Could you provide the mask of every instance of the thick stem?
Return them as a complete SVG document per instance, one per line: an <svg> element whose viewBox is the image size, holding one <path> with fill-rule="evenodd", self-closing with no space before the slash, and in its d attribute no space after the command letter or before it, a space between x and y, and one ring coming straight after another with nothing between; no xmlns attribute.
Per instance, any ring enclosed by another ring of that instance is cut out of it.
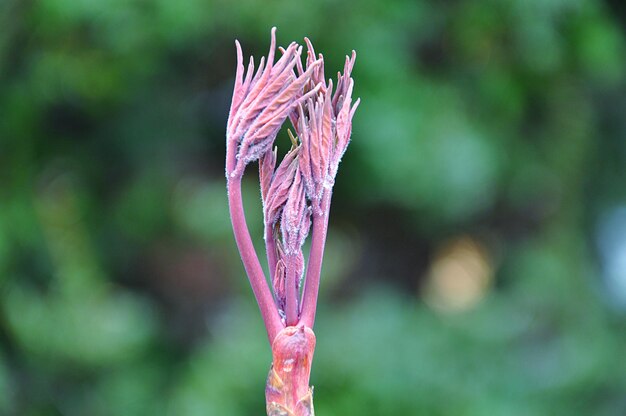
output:
<svg viewBox="0 0 626 416"><path fill-rule="evenodd" d="M288 326L279 333L272 344L272 351L273 359L266 385L266 408L268 416L314 416L312 390L309 386L310 373L316 340L313 332L310 328L302 326Z"/></svg>
<svg viewBox="0 0 626 416"><path fill-rule="evenodd" d="M327 231L332 190L325 190L321 203L321 214L313 214L313 222L310 252L305 276L305 280L301 312L300 323L310 328L314 325L319 288L321 274L321 270Z"/></svg>
<svg viewBox="0 0 626 416"><path fill-rule="evenodd" d="M271 292L269 288L252 242L245 218L241 192L241 177L228 178L228 194L230 214L235 238L241 257L264 322L270 342L272 343L277 334L284 328L279 315Z"/></svg>

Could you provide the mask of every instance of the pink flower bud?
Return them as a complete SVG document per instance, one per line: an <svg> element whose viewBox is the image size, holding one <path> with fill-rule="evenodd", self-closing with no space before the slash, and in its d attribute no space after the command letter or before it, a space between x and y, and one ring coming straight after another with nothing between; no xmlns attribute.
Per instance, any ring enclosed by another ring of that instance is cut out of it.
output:
<svg viewBox="0 0 626 416"><path fill-rule="evenodd" d="M305 196L304 185L298 167L296 167L296 172L289 191L288 197L285 203L281 218L281 228L284 252L288 256L296 255L301 252L301 248L308 234L310 227L310 212L308 208Z"/></svg>
<svg viewBox="0 0 626 416"><path fill-rule="evenodd" d="M281 217L285 204L289 197L290 190L298 169L298 161L297 157L300 147L294 147L287 153L272 176L266 195L263 199L264 220L266 226L272 226L278 222Z"/></svg>
<svg viewBox="0 0 626 416"><path fill-rule="evenodd" d="M333 85L331 79L327 84L321 80L317 79L319 67L314 69L311 75L312 82L317 82L320 88L316 96L300 103L296 111L291 114L290 118L302 143L302 149L299 156L300 162L300 168L305 185L307 198L311 201L315 215L321 215L323 211L321 204L322 197L326 189L332 189L340 160L348 145L351 133L352 119L360 100L352 105L353 80L350 76L357 54L353 51L352 56L346 58L343 74L339 73L337 87L332 95ZM313 48L307 38L308 53L307 68L314 62L311 57L314 53Z"/></svg>
<svg viewBox="0 0 626 416"><path fill-rule="evenodd" d="M315 87L303 96L303 88L310 80L311 74L321 62L312 62L305 72L296 78L294 68L300 60L301 48L293 42L284 51L283 56L274 64L274 55L276 46L275 27L271 33L271 44L266 67L263 57L253 78L254 62L252 56L244 79L243 55L240 44L236 42L238 64L231 107L227 127L227 161L226 172L228 177L242 176L244 167L250 162L257 160L270 149L280 128L299 101L315 93L319 87Z"/></svg>

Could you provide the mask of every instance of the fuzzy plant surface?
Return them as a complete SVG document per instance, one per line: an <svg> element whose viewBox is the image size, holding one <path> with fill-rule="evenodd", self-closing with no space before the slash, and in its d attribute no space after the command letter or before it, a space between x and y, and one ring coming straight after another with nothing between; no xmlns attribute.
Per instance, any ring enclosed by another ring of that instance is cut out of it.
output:
<svg viewBox="0 0 626 416"><path fill-rule="evenodd" d="M352 101L353 81L351 74L357 53L346 56L344 71L338 74L337 84L325 79L323 54L316 55L311 41L305 38L307 50L304 65L301 58L303 47L294 42L279 50L282 55L276 61L276 28L272 28L270 49L267 57L262 57L256 70L252 56L246 71L240 43L236 40L237 66L234 89L227 127L226 144L226 173L230 214L236 243L265 325L272 350L272 365L266 382L266 409L268 415L314 415L312 391L309 380L316 339L313 329L333 186L339 163L349 143L353 116L360 100ZM242 202L241 184L246 165L258 160L260 188L263 206L265 248L270 276L267 280L249 234ZM292 147L280 161L274 143L276 136L288 118L296 134L289 132ZM303 251L303 245L310 233L312 246L306 261Z"/></svg>

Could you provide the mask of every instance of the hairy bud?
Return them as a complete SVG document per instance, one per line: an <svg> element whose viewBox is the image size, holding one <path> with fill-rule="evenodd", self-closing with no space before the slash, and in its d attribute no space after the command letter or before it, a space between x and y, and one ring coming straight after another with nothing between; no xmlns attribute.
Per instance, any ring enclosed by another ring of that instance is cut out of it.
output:
<svg viewBox="0 0 626 416"><path fill-rule="evenodd" d="M276 46L275 27L271 33L271 44L265 67L265 57L261 59L256 74L254 74L254 61L252 56L244 79L243 55L240 44L236 42L238 64L232 101L227 128L227 160L226 173L228 178L242 175L244 167L250 162L257 160L270 149L280 128L299 101L307 98L315 93L319 87L315 87L306 94L302 94L305 84L310 83L310 75L321 62L312 62L309 68L299 76L295 77L294 68L300 60L301 48L295 43L291 43L284 52L281 58L274 64L274 57Z"/></svg>
<svg viewBox="0 0 626 416"><path fill-rule="evenodd" d="M352 106L352 99L353 81L350 76L357 54L353 51L352 56L346 58L343 74L339 73L337 87L332 95L333 84L330 79L327 85L323 80L315 79L318 75L318 68L314 68L311 77L320 87L315 97L298 103L297 112L291 113L290 118L302 143L302 149L299 157L300 163L300 169L304 180L307 197L311 202L315 215L323 215L323 209L321 202L324 193L332 189L340 160L347 148L350 139L352 118L359 104L359 100ZM313 48L307 38L308 52L307 71L311 69L315 62L311 59L314 54ZM300 67L299 72L304 73Z"/></svg>

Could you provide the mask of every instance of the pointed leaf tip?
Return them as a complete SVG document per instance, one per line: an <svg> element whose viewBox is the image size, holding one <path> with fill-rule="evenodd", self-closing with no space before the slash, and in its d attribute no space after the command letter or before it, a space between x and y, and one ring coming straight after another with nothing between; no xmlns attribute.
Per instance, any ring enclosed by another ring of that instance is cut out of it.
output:
<svg viewBox="0 0 626 416"><path fill-rule="evenodd" d="M297 147L298 143L298 141L296 137L294 137L293 132L292 134L291 129L287 129L288 135L290 139L292 144L292 148L293 148Z"/></svg>

